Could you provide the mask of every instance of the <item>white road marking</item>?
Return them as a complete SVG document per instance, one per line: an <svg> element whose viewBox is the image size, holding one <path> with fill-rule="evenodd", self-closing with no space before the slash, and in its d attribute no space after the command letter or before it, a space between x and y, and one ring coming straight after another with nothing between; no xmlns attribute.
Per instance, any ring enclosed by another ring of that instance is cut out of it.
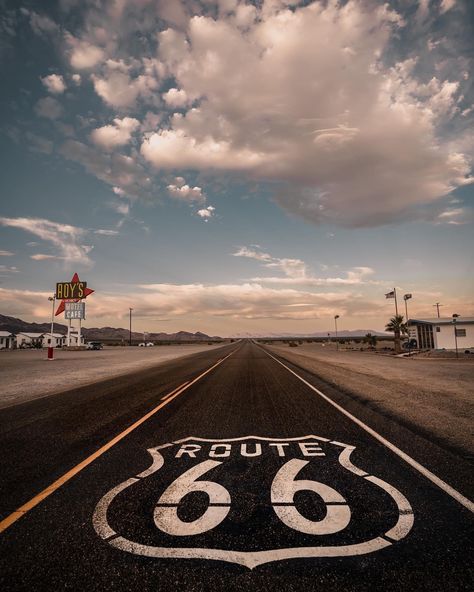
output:
<svg viewBox="0 0 474 592"><path fill-rule="evenodd" d="M433 473L399 448L390 442L366 424L357 418L303 378L274 356L267 351L261 348L270 357L282 366L302 382L326 401L346 416L406 462L421 474L463 506L470 511L474 513L474 503L455 489L438 477Z"/></svg>
<svg viewBox="0 0 474 592"><path fill-rule="evenodd" d="M310 546L249 551L195 547L164 547L142 544L123 537L110 526L107 519L108 509L116 497L123 494L126 489L135 487L139 479L131 478L107 492L94 509L93 522L97 535L113 547L129 553L154 558L219 560L239 564L252 569L259 565L270 562L297 558L346 557L372 553L387 547L407 536L413 525L413 511L407 499L394 487L378 478L370 476L352 463L349 457L356 447L316 436L309 436L285 439L294 442L308 440L317 440L342 449L338 458L340 464L351 472L385 491L392 500L397 510L397 522L387 532L368 541L351 544L328 546ZM316 481L295 479L299 471L311 461L294 459L282 466L273 481L270 498L274 511L286 527L313 535L339 531L345 528L350 518L350 509L342 495L327 485ZM184 537L202 533L217 526L224 521L230 509L231 495L223 486L212 481L195 481L199 477L223 463L215 461L205 461L193 467L176 479L164 492L155 507L154 514L155 526L173 536ZM189 437L148 449L152 459L152 465L137 477L149 476L163 467L165 461L160 451L187 442L204 442L222 446L224 442L246 441L251 439L269 443L281 443L284 439L253 436L245 436L226 440ZM297 512L294 503L294 494L303 489L312 490L320 496L326 504L327 516L319 522L312 522ZM208 508L202 517L193 522L182 522L176 513L180 500L191 491L207 491L209 499ZM170 452L171 462L178 457ZM256 462L253 458L247 462Z"/></svg>

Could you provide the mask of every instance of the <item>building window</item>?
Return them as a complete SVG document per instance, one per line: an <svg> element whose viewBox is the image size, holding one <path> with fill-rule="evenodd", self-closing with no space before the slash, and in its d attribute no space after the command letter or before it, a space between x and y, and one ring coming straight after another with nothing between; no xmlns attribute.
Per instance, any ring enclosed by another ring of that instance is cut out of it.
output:
<svg viewBox="0 0 474 592"><path fill-rule="evenodd" d="M457 337L466 337L466 329L456 328L455 331Z"/></svg>
<svg viewBox="0 0 474 592"><path fill-rule="evenodd" d="M440 328L438 325L436 328L436 332L439 333L440 332Z"/></svg>

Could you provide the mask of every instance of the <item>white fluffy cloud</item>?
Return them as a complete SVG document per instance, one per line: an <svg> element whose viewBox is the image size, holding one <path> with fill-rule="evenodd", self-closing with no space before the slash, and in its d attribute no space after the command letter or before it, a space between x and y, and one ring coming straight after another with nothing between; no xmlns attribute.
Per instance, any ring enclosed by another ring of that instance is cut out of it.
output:
<svg viewBox="0 0 474 592"><path fill-rule="evenodd" d="M40 99L39 99L35 106L35 110L38 115L42 117L54 120L60 118L63 113L63 109L61 105L57 100L52 97L45 97Z"/></svg>
<svg viewBox="0 0 474 592"><path fill-rule="evenodd" d="M161 65L157 60L145 58L141 62L140 67L141 73L134 77L130 72L133 65L125 63L123 60L107 60L105 67L100 75L92 74L92 79L95 91L100 98L109 106L117 109L126 110L134 107L139 97L152 102L156 102L156 92L159 85L158 81L162 72Z"/></svg>
<svg viewBox="0 0 474 592"><path fill-rule="evenodd" d="M111 150L118 146L122 146L129 143L132 137L133 132L138 128L140 124L138 120L130 117L126 117L122 119L117 118L113 120L113 124L94 129L91 133L91 140L97 145L107 150Z"/></svg>
<svg viewBox="0 0 474 592"><path fill-rule="evenodd" d="M264 3L255 20L255 8L247 9L248 18L243 19L241 5L230 5L221 10L219 19L199 15L190 19L185 33L169 29L159 34L159 56L179 87L165 94L165 101L172 102L182 92L182 97L196 97L197 105L183 114L174 114L170 123L145 138L141 148L142 156L159 169L189 168L197 170L240 171L253 179L281 181L275 200L283 208L316 223L327 222L350 226L375 225L422 215L422 206L430 206L458 186L469 182L470 165L467 158L439 139L438 130L456 112L459 90L458 82L434 78L428 83L420 83L414 74L416 58L387 68L381 60L392 38L404 24L399 15L386 6L350 0L346 3L318 2L288 10L283 2Z"/></svg>
<svg viewBox="0 0 474 592"><path fill-rule="evenodd" d="M103 60L105 55L103 49L85 40L78 39L69 34L66 37L66 42L69 47L69 58L72 68L79 70L86 70L94 67Z"/></svg>
<svg viewBox="0 0 474 592"><path fill-rule="evenodd" d="M66 89L66 85L62 76L56 74L52 74L41 78L42 83L49 92L53 94L62 94Z"/></svg>
<svg viewBox="0 0 474 592"><path fill-rule="evenodd" d="M48 255L38 254L32 257L38 260L50 259L51 257L63 259L68 262L82 264L87 266L92 263L88 255L92 246L80 244L86 232L84 229L70 225L59 223L45 219L20 217L14 218L0 217L0 224L4 226L21 229L34 235L51 244L57 251L55 255Z"/></svg>
<svg viewBox="0 0 474 592"><path fill-rule="evenodd" d="M205 198L201 188L197 186L191 187L185 182L184 178L180 177L176 177L174 183L167 186L167 190L170 196L177 199L189 202L204 202Z"/></svg>
<svg viewBox="0 0 474 592"><path fill-rule="evenodd" d="M200 209L196 212L198 216L206 222L207 222L212 218L215 216L215 207L211 206L207 206L207 207Z"/></svg>
<svg viewBox="0 0 474 592"><path fill-rule="evenodd" d="M185 91L181 89L172 88L162 95L165 102L168 106L177 108L181 108L187 105L189 101L189 99Z"/></svg>

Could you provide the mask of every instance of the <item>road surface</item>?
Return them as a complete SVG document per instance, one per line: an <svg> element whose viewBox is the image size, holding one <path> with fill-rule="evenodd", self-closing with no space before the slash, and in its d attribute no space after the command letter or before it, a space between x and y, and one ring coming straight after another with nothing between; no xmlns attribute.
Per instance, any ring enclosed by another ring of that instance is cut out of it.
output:
<svg viewBox="0 0 474 592"><path fill-rule="evenodd" d="M0 586L2 590L163 590L327 590L471 590L473 585L472 560L473 519L471 465L464 459L350 399L314 376L270 354L254 343L244 341L136 373L0 411L0 531Z"/></svg>

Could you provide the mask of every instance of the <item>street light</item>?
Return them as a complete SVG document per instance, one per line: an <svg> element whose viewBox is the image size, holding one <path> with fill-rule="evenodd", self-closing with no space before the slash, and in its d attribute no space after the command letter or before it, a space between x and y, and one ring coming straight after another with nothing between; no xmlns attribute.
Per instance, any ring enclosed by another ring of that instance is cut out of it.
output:
<svg viewBox="0 0 474 592"><path fill-rule="evenodd" d="M457 334L456 323L459 316L458 314L453 314L452 316L453 320L454 334L455 340L456 358L458 358L458 351Z"/></svg>
<svg viewBox="0 0 474 592"><path fill-rule="evenodd" d="M340 318L340 315L335 315L334 317L335 327L336 343L336 347L338 351L339 342L338 344L338 334L337 323L337 319Z"/></svg>
<svg viewBox="0 0 474 592"><path fill-rule="evenodd" d="M132 312L133 308L129 308L129 346L133 345L132 344Z"/></svg>

